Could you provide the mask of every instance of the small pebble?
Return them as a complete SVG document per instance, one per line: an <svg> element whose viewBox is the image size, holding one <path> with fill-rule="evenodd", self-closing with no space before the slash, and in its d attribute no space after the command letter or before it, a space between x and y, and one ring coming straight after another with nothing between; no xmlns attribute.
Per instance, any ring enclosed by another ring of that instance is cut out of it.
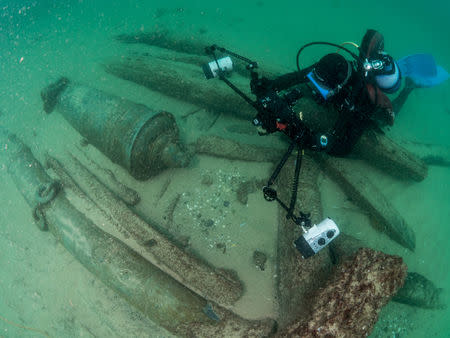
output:
<svg viewBox="0 0 450 338"><path fill-rule="evenodd" d="M148 247L152 247L156 245L157 245L157 241L155 239L151 239L147 241L146 240L145 245Z"/></svg>
<svg viewBox="0 0 450 338"><path fill-rule="evenodd" d="M211 176L207 174L203 175L202 178L201 183L205 185L209 186L213 184L213 180Z"/></svg>
<svg viewBox="0 0 450 338"><path fill-rule="evenodd" d="M216 243L216 248L218 249L222 249L223 254L227 253L226 252L226 244L224 243Z"/></svg>
<svg viewBox="0 0 450 338"><path fill-rule="evenodd" d="M267 260L267 256L262 252L257 250L255 250L253 254L253 262L256 266L256 267L262 271L266 270L265 269L265 265Z"/></svg>
<svg viewBox="0 0 450 338"><path fill-rule="evenodd" d="M207 219L209 220L203 220L202 223L205 227L212 227L214 225L214 221L211 219Z"/></svg>

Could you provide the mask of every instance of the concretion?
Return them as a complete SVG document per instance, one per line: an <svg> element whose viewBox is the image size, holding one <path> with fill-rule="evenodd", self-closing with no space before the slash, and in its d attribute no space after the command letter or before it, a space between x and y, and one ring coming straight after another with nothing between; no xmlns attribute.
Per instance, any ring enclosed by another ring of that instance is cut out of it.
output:
<svg viewBox="0 0 450 338"><path fill-rule="evenodd" d="M125 185L118 180L112 171L101 166L89 156L82 150L79 148L77 154L81 154L78 158L81 162L86 163L97 178L110 190L123 201L128 205L133 206L137 205L140 201L140 197L137 191Z"/></svg>
<svg viewBox="0 0 450 338"><path fill-rule="evenodd" d="M442 309L446 307L446 305L443 301L442 296L442 289L436 287L434 283L421 274L414 272L408 272L403 287L400 288L394 296L392 300L401 303L413 306L430 309ZM348 259L359 249L365 247L363 242L350 235L343 233L341 233L339 237L331 244L330 248L335 264L339 264Z"/></svg>
<svg viewBox="0 0 450 338"><path fill-rule="evenodd" d="M389 255L366 248L358 251L353 257L337 267L333 277L329 279L325 287L321 289L315 296L310 315L295 322L279 334L280 337L364 337L370 334L377 320L381 308L386 305L393 295L404 283L407 268L400 257Z"/></svg>

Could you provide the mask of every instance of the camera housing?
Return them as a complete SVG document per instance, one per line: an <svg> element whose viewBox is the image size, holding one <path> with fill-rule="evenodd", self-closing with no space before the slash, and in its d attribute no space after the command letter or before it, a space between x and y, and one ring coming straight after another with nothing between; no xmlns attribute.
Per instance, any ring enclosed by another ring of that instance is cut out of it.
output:
<svg viewBox="0 0 450 338"><path fill-rule="evenodd" d="M207 79L216 78L219 74L219 68L220 66L220 71L225 72L231 72L233 69L233 64L232 59L228 56L215 60L203 65L202 66L203 71L206 78Z"/></svg>
<svg viewBox="0 0 450 338"><path fill-rule="evenodd" d="M306 232L296 240L295 239L294 244L297 249L302 255L303 258L308 258L314 255L329 244L333 240L340 234L339 228L333 220L328 217L318 224L313 226Z"/></svg>

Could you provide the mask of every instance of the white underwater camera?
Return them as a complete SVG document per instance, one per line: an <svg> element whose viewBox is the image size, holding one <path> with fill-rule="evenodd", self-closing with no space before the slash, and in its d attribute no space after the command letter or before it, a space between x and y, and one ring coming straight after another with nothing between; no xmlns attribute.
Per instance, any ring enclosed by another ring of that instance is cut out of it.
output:
<svg viewBox="0 0 450 338"><path fill-rule="evenodd" d="M231 72L233 69L233 64L232 59L228 56L215 60L203 65L202 68L206 79L216 78L219 74L219 66L221 71L227 73L227 72Z"/></svg>
<svg viewBox="0 0 450 338"><path fill-rule="evenodd" d="M303 258L308 258L314 255L329 244L333 240L340 234L339 228L333 220L328 217L318 224L313 226L307 230L304 234L294 241L294 244L297 249L302 254Z"/></svg>

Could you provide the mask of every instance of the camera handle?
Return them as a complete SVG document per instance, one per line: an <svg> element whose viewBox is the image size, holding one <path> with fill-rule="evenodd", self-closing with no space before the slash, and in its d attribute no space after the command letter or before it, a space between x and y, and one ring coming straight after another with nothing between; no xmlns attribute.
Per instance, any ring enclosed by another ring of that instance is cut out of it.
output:
<svg viewBox="0 0 450 338"><path fill-rule="evenodd" d="M291 219L298 225L305 228L310 228L311 226L310 213L306 214L301 211L299 216L294 215L294 210L297 197L298 184L301 165L303 155L304 151L296 138L291 143L287 151L283 156L269 180L267 184L263 189L264 198L268 201L272 201L276 200L280 205L284 209L287 211L286 219ZM294 175L294 179L291 198L289 207L282 201L277 197L277 193L275 189L270 187L278 176L294 148L297 147L297 154L295 171Z"/></svg>

